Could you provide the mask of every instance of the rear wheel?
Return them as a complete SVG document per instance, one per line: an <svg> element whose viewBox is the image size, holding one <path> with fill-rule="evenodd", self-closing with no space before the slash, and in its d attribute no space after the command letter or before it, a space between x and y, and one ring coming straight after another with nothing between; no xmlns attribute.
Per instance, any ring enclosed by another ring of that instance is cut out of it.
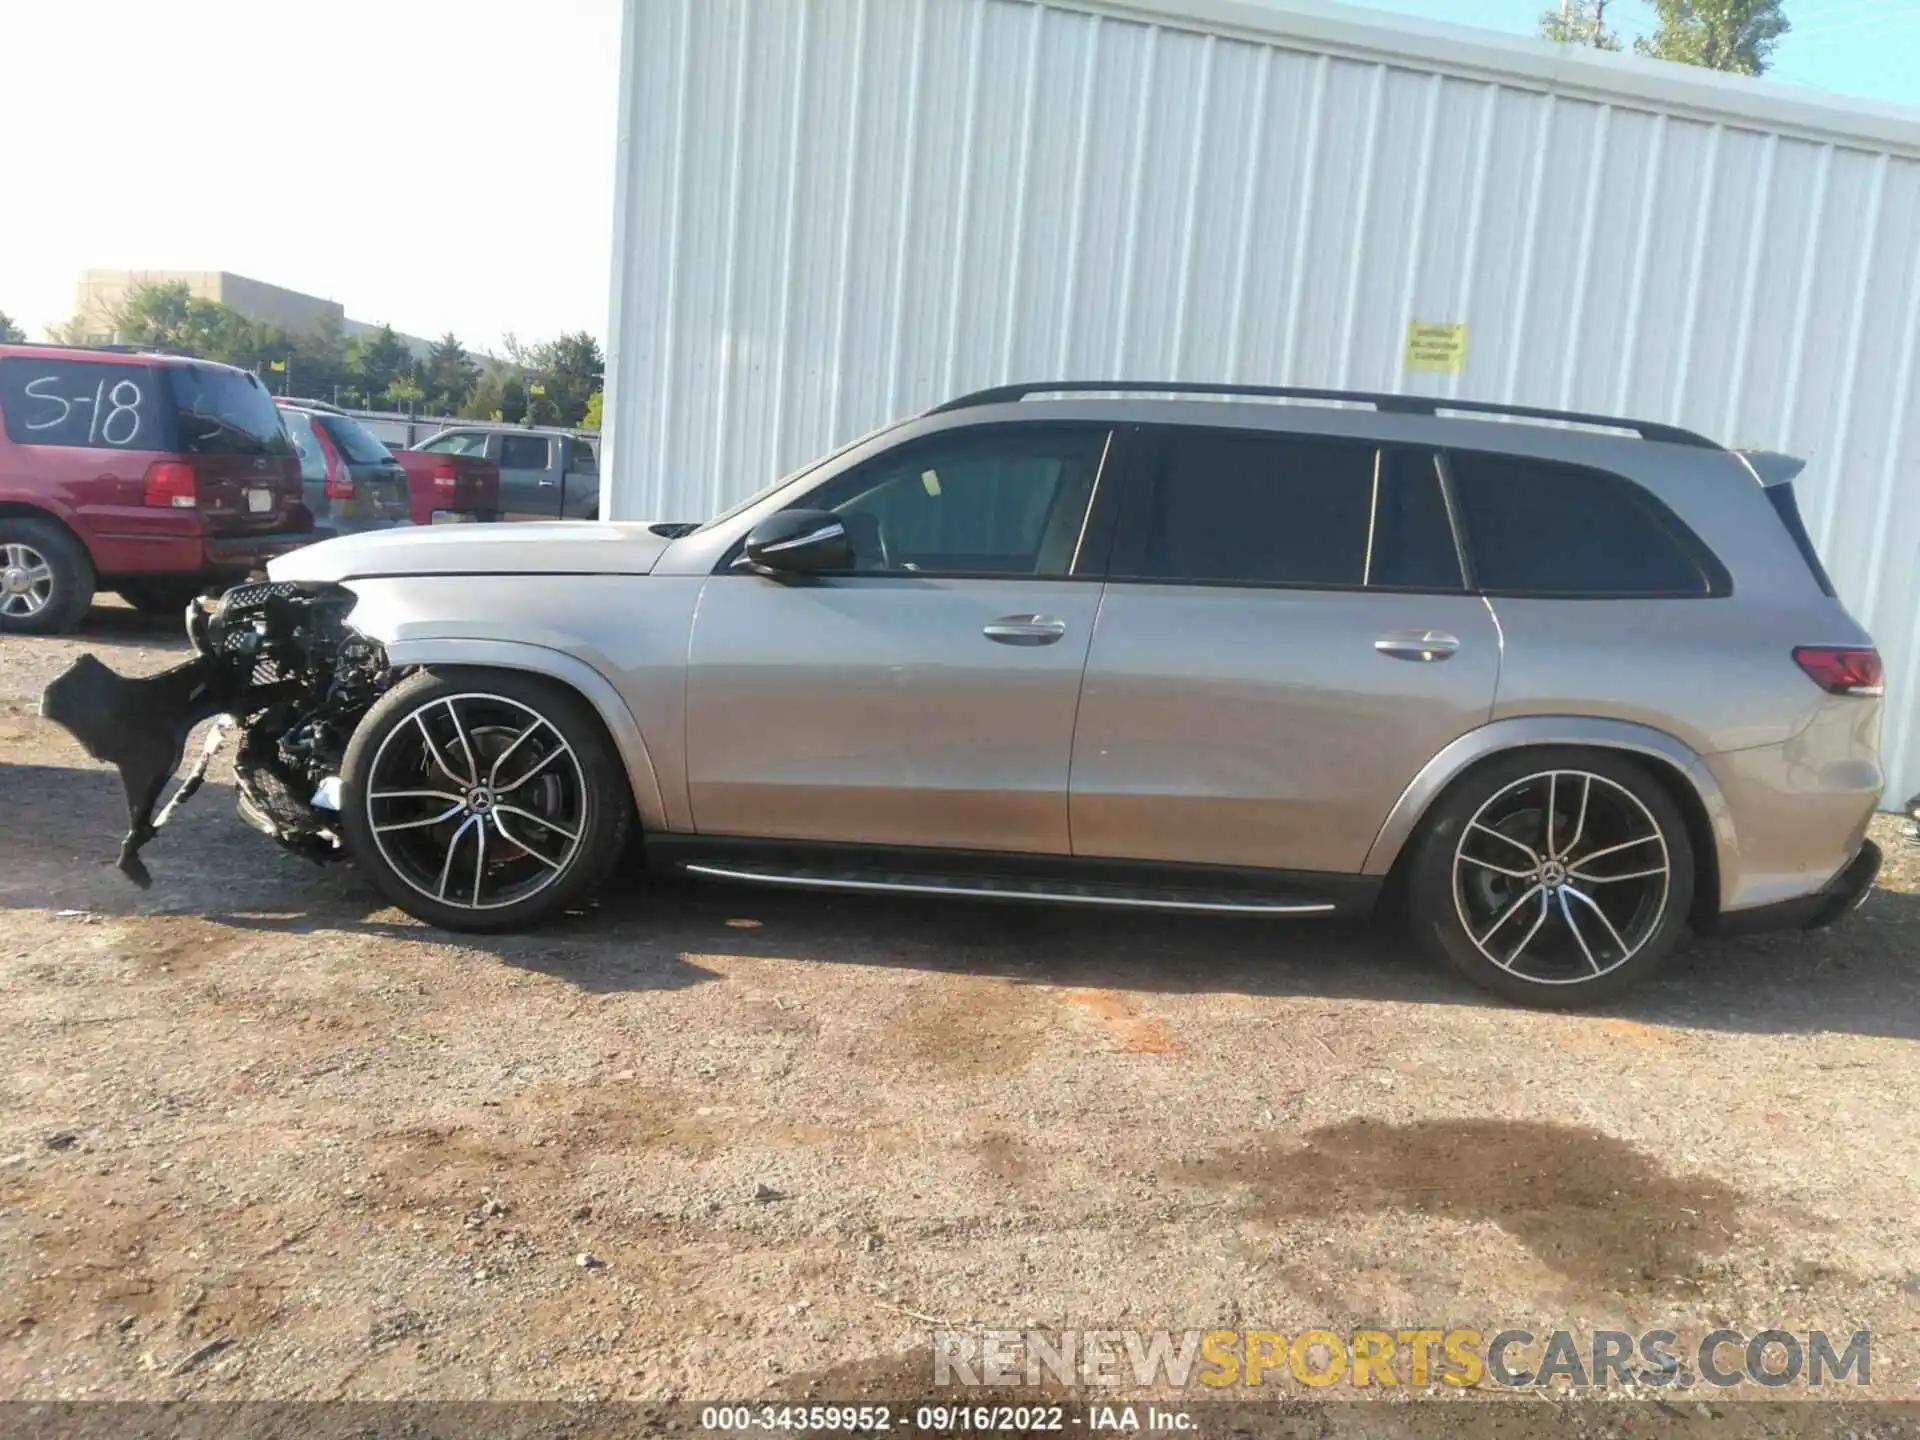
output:
<svg viewBox="0 0 1920 1440"><path fill-rule="evenodd" d="M95 582L91 561L83 546L64 527L50 520L23 517L0 519L0 633L53 634L73 628L86 614L93 596Z"/></svg>
<svg viewBox="0 0 1920 1440"><path fill-rule="evenodd" d="M1521 1003L1567 1009L1615 996L1651 973L1673 952L1694 895L1694 859L1684 819L1666 791L1633 760L1599 753L1542 749L1506 755L1474 772L1443 799L1423 835L1410 878L1410 919L1421 942L1474 983Z"/></svg>
<svg viewBox="0 0 1920 1440"><path fill-rule="evenodd" d="M342 822L350 850L370 878L397 906L427 922L457 931L502 931L534 924L585 897L603 880L626 846L633 814L625 768L591 709L573 693L544 679L513 672L450 668L425 670L400 683L369 711L352 738L342 769Z"/></svg>
<svg viewBox="0 0 1920 1440"><path fill-rule="evenodd" d="M115 590L132 608L147 614L182 614L191 603L211 587L197 579L178 579L164 578L133 581L115 582Z"/></svg>

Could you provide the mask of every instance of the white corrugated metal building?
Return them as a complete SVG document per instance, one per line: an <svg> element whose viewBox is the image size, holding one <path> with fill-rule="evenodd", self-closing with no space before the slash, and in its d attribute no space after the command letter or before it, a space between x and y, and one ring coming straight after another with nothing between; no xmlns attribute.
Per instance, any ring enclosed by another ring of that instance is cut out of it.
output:
<svg viewBox="0 0 1920 1440"><path fill-rule="evenodd" d="M1800 489L1810 529L1848 605L1875 633L1891 673L1886 739L1892 799L1920 788L1920 113L1652 62L1294 0L626 0L603 514L698 519L856 434L974 387L1040 377L1218 380L1406 391L1629 414L1810 458ZM1438 327L1419 356L1409 344L1414 324Z"/></svg>

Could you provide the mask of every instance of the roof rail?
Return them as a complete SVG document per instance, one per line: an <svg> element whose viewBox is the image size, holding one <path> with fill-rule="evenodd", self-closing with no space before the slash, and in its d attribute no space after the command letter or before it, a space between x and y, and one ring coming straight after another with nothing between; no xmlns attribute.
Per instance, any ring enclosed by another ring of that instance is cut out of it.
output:
<svg viewBox="0 0 1920 1440"><path fill-rule="evenodd" d="M1546 408L1449 398L1312 388L1171 381L1057 381L1007 384L966 394L938 405L926 413L937 414L981 406L1015 402L1033 395L1112 392L1214 395L1343 402L1369 405L1384 413L1436 416L1443 412L1498 415L1573 423L1635 432L1646 440L1720 450L1720 444L1692 431L1659 423Z"/></svg>

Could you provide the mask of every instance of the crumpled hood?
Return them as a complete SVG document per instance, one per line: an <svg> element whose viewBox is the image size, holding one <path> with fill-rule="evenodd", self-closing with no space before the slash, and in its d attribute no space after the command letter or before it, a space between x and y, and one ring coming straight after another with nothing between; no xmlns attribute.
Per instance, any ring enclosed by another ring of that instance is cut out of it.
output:
<svg viewBox="0 0 1920 1440"><path fill-rule="evenodd" d="M268 573L274 581L333 583L362 577L449 574L648 574L671 541L648 530L646 522L610 523L578 521L401 526L326 540L281 556L269 562Z"/></svg>

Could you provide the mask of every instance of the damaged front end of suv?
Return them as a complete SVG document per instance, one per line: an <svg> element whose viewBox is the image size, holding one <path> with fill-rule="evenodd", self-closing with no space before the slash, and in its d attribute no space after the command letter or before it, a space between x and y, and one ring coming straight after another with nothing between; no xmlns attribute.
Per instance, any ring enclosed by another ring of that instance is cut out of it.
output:
<svg viewBox="0 0 1920 1440"><path fill-rule="evenodd" d="M187 611L187 629L196 653L192 660L154 676L127 679L87 654L46 688L40 712L72 733L89 754L118 768L130 815L118 862L120 870L144 889L152 879L139 853L199 787L218 745L233 726L242 732L235 760L240 812L249 823L298 852L323 862L345 855L337 821L340 767L360 717L401 677L388 663L384 647L346 623L357 597L339 584L268 581L237 586L219 599L198 601ZM220 716L199 759L164 808L155 814L167 782L179 767L193 729Z"/></svg>

